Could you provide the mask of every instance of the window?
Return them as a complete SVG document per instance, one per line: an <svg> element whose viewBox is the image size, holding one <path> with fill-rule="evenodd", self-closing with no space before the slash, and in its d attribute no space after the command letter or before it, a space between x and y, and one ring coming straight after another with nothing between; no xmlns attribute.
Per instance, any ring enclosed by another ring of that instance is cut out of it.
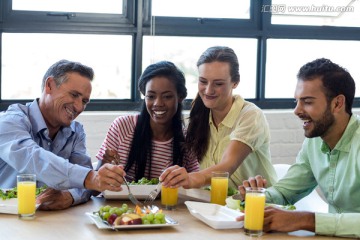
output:
<svg viewBox="0 0 360 240"><path fill-rule="evenodd" d="M337 26L360 27L360 1L356 0L321 0L316 1L310 0L294 1L288 2L290 1L273 0L271 5L263 5L262 11L272 13L272 23L275 24L308 25L325 26Z"/></svg>
<svg viewBox="0 0 360 240"><path fill-rule="evenodd" d="M93 83L92 100L90 106L86 109L95 110L113 110L123 103L129 110L137 105L134 99L136 94L133 89L134 70L134 33L137 29L135 25L135 0L107 0L101 1L87 0L85 5L85 0L59 1L53 1L35 0L5 0L0 2L2 16L0 26L1 53L0 90L0 110L6 109L9 104L16 102L27 102L35 97L39 97L42 77L50 65L61 59L67 59L81 62L94 68L95 76Z"/></svg>
<svg viewBox="0 0 360 240"><path fill-rule="evenodd" d="M51 32L55 31L68 32L72 31L76 33L86 31L101 33L98 30L115 32L113 28L126 27L134 27L135 1L131 0L105 0L101 1L95 0L54 0L50 1L46 0L3 0L1 3L6 16L6 21L4 21L4 31L10 27L15 27L16 32L23 31L38 31L42 32L49 31Z"/></svg>
<svg viewBox="0 0 360 240"><path fill-rule="evenodd" d="M3 33L2 40L3 51L2 52L2 66L1 77L2 81L1 92L2 99L7 100L14 99L33 99L39 96L42 78L48 67L57 61L64 58L68 60L77 61L92 67L94 69L95 75L92 85L93 85L92 98L99 99L131 99L131 55L132 37L127 35L103 35L81 34L34 33Z"/></svg>
<svg viewBox="0 0 360 240"><path fill-rule="evenodd" d="M358 86L360 86L360 70L356 61L354 61L352 57L348 57L348 53L354 56L360 55L360 41L345 41L323 40L310 40L288 39L269 39L267 45L267 54L266 77L265 98L293 98L296 84L297 82L296 76L301 66L308 62L322 57L330 59L334 62L347 69L355 80ZM356 91L356 96L360 96L360 91L358 87ZM281 89L273 86L281 86ZM345 52L347 57L343 57Z"/></svg>
<svg viewBox="0 0 360 240"><path fill-rule="evenodd" d="M171 0L173 1L165 0L152 0L152 15L155 16L185 17L217 18L250 19L250 0L244 0L240 1L236 0L222 0L221 2L217 0Z"/></svg>
<svg viewBox="0 0 360 240"><path fill-rule="evenodd" d="M180 68L185 74L188 92L187 98L193 99L196 95L198 86L198 77L196 63L201 54L205 51L207 47L218 45L228 46L233 48L239 59L240 71L240 85L235 89L234 93L240 94L246 98L255 98L256 92L256 55L257 43L256 39L229 38L187 37L176 37L154 36L144 36L143 59L143 69L150 64L158 61L165 60L171 61Z"/></svg>
<svg viewBox="0 0 360 240"><path fill-rule="evenodd" d="M94 13L102 13L123 14L123 0L104 0L100 1L94 0L55 0L50 1L46 0L13 0L12 9L14 10L37 11L45 11L50 12L48 11L59 12L71 12Z"/></svg>
<svg viewBox="0 0 360 240"><path fill-rule="evenodd" d="M184 108L189 109L191 102L197 91L197 73L196 62L201 53L210 46L219 45L226 45L234 49L238 56L240 64L240 84L234 91L264 109L294 108L293 94L295 89L297 72L302 65L317 58L326 57L348 69L360 86L360 71L353 60L360 54L360 0L321 0L317 1L305 0L301 1L261 0L256 1L244 0L109 0L53 0L50 5L48 0L1 0L0 5L0 46L1 50L0 63L0 110L6 109L9 104L17 102L26 103L39 96L42 76L50 65L61 58L79 61L94 68L95 74L92 98L86 110L136 110L141 100L141 95L137 88L137 82L144 68L158 60L171 60L186 74L188 93ZM360 107L359 86L353 106Z"/></svg>

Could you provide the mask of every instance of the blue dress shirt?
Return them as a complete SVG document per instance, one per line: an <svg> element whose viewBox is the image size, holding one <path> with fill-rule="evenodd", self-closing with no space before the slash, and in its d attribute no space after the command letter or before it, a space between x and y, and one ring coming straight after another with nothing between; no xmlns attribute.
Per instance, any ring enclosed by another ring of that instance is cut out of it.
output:
<svg viewBox="0 0 360 240"><path fill-rule="evenodd" d="M49 139L47 126L39 108L37 100L25 105L19 104L13 104L4 112L0 112L0 188L12 188L16 186L16 177L18 174L29 173L36 174L37 178L37 187L44 185L60 190L69 190L74 200L73 205L88 201L91 195L91 191L84 189L84 182L87 175L92 168L91 159L86 151L86 136L83 127L80 123L73 121L70 126L61 128L53 140Z"/></svg>

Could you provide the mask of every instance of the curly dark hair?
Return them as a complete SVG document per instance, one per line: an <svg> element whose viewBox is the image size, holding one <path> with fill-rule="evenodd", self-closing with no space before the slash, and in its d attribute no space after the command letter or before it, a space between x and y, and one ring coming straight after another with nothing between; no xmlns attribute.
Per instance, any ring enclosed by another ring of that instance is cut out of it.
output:
<svg viewBox="0 0 360 240"><path fill-rule="evenodd" d="M344 95L346 100L345 107L346 112L351 115L352 113L352 107L355 94L355 84L354 80L348 71L344 68L334 63L330 60L325 58L320 58L306 64L301 67L297 75L298 80L305 81L313 80L316 78L320 78L323 84L325 94L329 103L334 97L335 97L341 94Z"/></svg>

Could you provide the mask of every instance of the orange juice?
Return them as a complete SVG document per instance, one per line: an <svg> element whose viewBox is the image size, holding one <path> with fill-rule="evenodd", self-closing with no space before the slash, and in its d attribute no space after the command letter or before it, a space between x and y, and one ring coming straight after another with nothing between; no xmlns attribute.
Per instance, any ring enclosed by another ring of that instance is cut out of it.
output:
<svg viewBox="0 0 360 240"><path fill-rule="evenodd" d="M36 202L35 204L36 198L35 194L36 192L36 183L34 182L28 182L24 181L26 182L18 182L17 187L18 208L18 213L21 215L31 215L35 213L35 208Z"/></svg>
<svg viewBox="0 0 360 240"><path fill-rule="evenodd" d="M228 186L228 177L219 177L215 176L211 178L211 203L219 204L221 205L225 205L226 203L225 201L227 196Z"/></svg>
<svg viewBox="0 0 360 240"><path fill-rule="evenodd" d="M264 219L265 197L265 190L262 188L258 188L262 190L256 190L250 191L247 189L245 197L245 220L244 225L245 233L252 236L257 236L262 235L263 223Z"/></svg>
<svg viewBox="0 0 360 240"><path fill-rule="evenodd" d="M161 191L161 204L164 205L166 209L170 209L174 208L177 204L178 198L178 188L170 188L162 186Z"/></svg>

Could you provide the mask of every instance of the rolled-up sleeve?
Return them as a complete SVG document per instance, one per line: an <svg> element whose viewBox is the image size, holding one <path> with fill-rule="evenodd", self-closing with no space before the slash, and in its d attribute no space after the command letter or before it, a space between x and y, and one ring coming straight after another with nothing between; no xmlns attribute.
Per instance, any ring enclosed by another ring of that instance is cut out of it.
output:
<svg viewBox="0 0 360 240"><path fill-rule="evenodd" d="M321 235L336 236L341 237L356 238L360 238L360 213L315 213L315 233Z"/></svg>

